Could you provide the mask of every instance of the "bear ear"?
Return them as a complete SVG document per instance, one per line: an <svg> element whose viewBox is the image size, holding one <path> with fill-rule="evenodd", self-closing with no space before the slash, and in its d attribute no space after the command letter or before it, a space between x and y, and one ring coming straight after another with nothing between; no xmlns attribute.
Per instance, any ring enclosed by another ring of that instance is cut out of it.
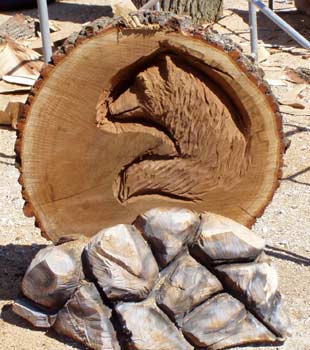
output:
<svg viewBox="0 0 310 350"><path fill-rule="evenodd" d="M142 108L137 93L133 92L131 88L129 88L117 98L115 100L108 103L108 107L111 117L118 119L135 118L142 117L145 113ZM137 92L139 90L135 89Z"/></svg>

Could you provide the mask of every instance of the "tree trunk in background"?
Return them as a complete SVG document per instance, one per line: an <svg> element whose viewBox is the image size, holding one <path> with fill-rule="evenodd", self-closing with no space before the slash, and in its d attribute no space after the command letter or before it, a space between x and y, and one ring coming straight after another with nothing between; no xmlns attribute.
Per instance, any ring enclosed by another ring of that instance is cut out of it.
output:
<svg viewBox="0 0 310 350"><path fill-rule="evenodd" d="M302 13L306 14L310 16L310 0L295 0L295 5L298 10Z"/></svg>
<svg viewBox="0 0 310 350"><path fill-rule="evenodd" d="M161 10L166 11L170 11L177 14L182 15L190 15L192 18L194 23L210 23L215 22L219 19L223 12L223 0L160 0L161 4ZM149 1L147 0L132 0L138 9L139 8Z"/></svg>

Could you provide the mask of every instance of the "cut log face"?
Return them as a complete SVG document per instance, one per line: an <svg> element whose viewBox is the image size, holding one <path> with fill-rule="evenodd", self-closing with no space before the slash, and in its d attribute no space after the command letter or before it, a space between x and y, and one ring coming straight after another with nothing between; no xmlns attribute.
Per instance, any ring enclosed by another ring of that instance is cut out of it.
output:
<svg viewBox="0 0 310 350"><path fill-rule="evenodd" d="M83 273L81 260L81 256L85 243L82 239L57 246L49 246L39 251L27 270L22 282L22 291L25 296L37 303L51 309L58 308L64 304L78 286L79 282L83 277Z"/></svg>
<svg viewBox="0 0 310 350"><path fill-rule="evenodd" d="M136 303L124 303L117 306L116 311L120 317L121 321L126 329L130 334L130 342L132 345L133 349L140 350L166 350L170 349L187 350L193 350L193 348L184 338L182 334L164 313L153 303L149 301Z"/></svg>
<svg viewBox="0 0 310 350"><path fill-rule="evenodd" d="M87 280L79 281L75 291L71 290L71 269L68 270L67 286L63 284L63 290L70 291L71 295L65 294L67 301L65 305L51 312L35 307L26 299L23 304L17 301L12 310L36 326L50 326L54 321L56 312L58 317L53 325L57 332L64 334L96 350L116 350L120 349L147 350L184 350L203 349L217 350L239 345L265 343L277 344L289 335L289 319L285 312L277 287L277 277L273 268L262 253L252 263L247 263L216 265L211 256L205 263L198 262L190 249L200 239L193 227L203 227L204 215L212 222L212 229L217 235L241 229L236 223L214 214L208 213L201 215L179 208L167 209L159 208L148 211L135 220L136 224L144 217L143 225L139 226L140 231L133 225L119 225L102 230L86 244L83 254L79 254ZM24 279L35 280L37 289L36 299L43 303L44 297L50 305L50 296L54 305L63 303L64 294L58 293L47 294L46 279L40 278L45 270L37 267L43 259L50 267L55 265L50 261L54 256L57 266L60 247L64 252L66 247L74 242L66 242L59 246L46 248L36 256ZM155 258L157 245L152 245L155 232L164 248L161 252L173 252L168 264L159 272ZM236 244L242 235L232 234L222 241L220 252L240 251L240 244ZM145 239L147 230L151 236L150 247ZM63 281L66 281L66 270L62 267ZM253 232L252 237L254 241L260 242L258 237ZM60 242L70 239L69 235ZM219 255L215 255L216 262Z"/></svg>
<svg viewBox="0 0 310 350"><path fill-rule="evenodd" d="M192 211L185 209L172 209L168 210L152 209L137 218L133 223L140 231L151 247L153 253L158 263L161 268L165 267L182 249L186 245L194 240L200 223L200 219L198 215Z"/></svg>
<svg viewBox="0 0 310 350"><path fill-rule="evenodd" d="M57 319L54 326L55 330L85 344L91 348L97 350L118 350L120 349L113 326L110 320L111 316L111 310L103 304L99 293L93 283L84 283L74 294L64 307L64 308L59 311Z"/></svg>
<svg viewBox="0 0 310 350"><path fill-rule="evenodd" d="M122 21L104 18L70 39L54 60L57 64L48 66L34 89L35 98L30 98L26 118L19 123L19 139L15 147L21 161L21 175L27 215L35 215L42 232L54 241L65 234L82 232L91 237L101 229L123 222L129 224L142 212L155 207L174 207L180 205L198 212L213 211L231 218L250 227L269 202L278 184L282 150L281 122L276 103L260 74L232 43L213 33L194 28L188 19L164 13L140 12ZM138 27L134 29L123 23L139 23ZM78 70L80 78L72 80Z"/></svg>
<svg viewBox="0 0 310 350"><path fill-rule="evenodd" d="M127 225L118 225L99 232L89 243L86 248L86 255L93 273L106 295L111 299L120 299L127 300L144 299L149 293L153 286L158 275L158 267L149 247L146 243L141 235L133 226Z"/></svg>

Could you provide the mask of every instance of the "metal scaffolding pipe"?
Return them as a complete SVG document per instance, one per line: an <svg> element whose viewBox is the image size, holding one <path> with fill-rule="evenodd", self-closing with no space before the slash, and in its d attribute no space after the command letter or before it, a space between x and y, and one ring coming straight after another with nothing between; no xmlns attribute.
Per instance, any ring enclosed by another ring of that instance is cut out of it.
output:
<svg viewBox="0 0 310 350"><path fill-rule="evenodd" d="M160 1L157 1L155 5L155 9L156 11L160 11L161 10Z"/></svg>
<svg viewBox="0 0 310 350"><path fill-rule="evenodd" d="M251 55L254 60L257 60L257 36L258 38L257 31L257 25L256 8L252 1L249 1L249 24L250 28L251 48Z"/></svg>
<svg viewBox="0 0 310 350"><path fill-rule="evenodd" d="M248 0L256 6L272 21L302 46L307 49L310 49L310 42L304 37L300 34L292 27L285 21L266 6L265 4L258 0Z"/></svg>
<svg viewBox="0 0 310 350"><path fill-rule="evenodd" d="M51 40L49 26L49 22L47 5L47 1L45 0L37 0L40 24L40 29L42 37L42 41L44 60L47 63L51 62L52 56Z"/></svg>
<svg viewBox="0 0 310 350"><path fill-rule="evenodd" d="M157 7L158 5L156 4L159 4L158 0L150 0L140 8L139 11L142 10L153 8L154 6Z"/></svg>

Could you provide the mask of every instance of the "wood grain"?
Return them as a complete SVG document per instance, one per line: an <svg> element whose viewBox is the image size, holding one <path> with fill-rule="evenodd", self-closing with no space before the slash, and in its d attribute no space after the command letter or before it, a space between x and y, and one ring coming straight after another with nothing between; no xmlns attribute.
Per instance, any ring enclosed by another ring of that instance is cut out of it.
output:
<svg viewBox="0 0 310 350"><path fill-rule="evenodd" d="M95 350L118 350L120 349L113 326L110 320L111 316L111 310L103 304L99 293L93 283L86 282L78 288L78 289L66 304L63 309L61 309L54 325L55 330L85 344L87 346Z"/></svg>
<svg viewBox="0 0 310 350"><path fill-rule="evenodd" d="M179 323L182 323L182 318L197 306L208 299L214 294L223 290L223 286L217 278L188 254L183 254L170 265L167 272L163 271L164 280L155 295L157 305L171 318Z"/></svg>
<svg viewBox="0 0 310 350"><path fill-rule="evenodd" d="M193 27L187 19L165 14L137 13L141 25L138 29L126 28L123 20L103 19L70 39L55 57L56 67L49 66L37 84L26 108L27 118L21 121L16 149L21 161L21 182L24 188L24 198L29 204L27 212L35 215L37 224L46 236L56 241L59 236L74 232L92 236L103 227L114 225L121 221L128 224L140 213L153 207L181 205L197 211L211 210L250 226L263 211L277 186L280 172L282 148L281 122L275 101L259 73L240 53L234 45L215 34ZM115 117L113 121L103 118L102 104L106 105L106 111L117 107L116 101L138 84L136 78L143 84L134 95L145 95L143 107L148 113L143 115L147 122ZM149 84L156 81L161 82L164 92L170 85L174 90L180 82L177 103L182 102L180 109L174 104L172 94L168 94L161 111L167 110L167 101L171 102L171 116L165 120L163 113L156 113L161 90L151 85L152 91L147 93L143 81ZM194 129L185 134L179 129L183 122L175 124L174 115L184 118L184 126L192 125ZM99 115L103 122L109 121L110 128L101 123L97 129L95 123ZM148 96L154 97L155 112L146 101ZM186 141L197 134L195 141L186 149ZM168 177L176 171L180 174L174 182ZM205 106L206 113L200 116L201 104ZM163 73L169 64L169 71L165 79ZM194 120L189 123L192 109ZM155 163L154 171L149 167ZM181 101L183 95L188 100ZM148 155L156 159L146 159ZM191 84L183 83L188 79Z"/></svg>
<svg viewBox="0 0 310 350"><path fill-rule="evenodd" d="M170 349L187 350L193 350L193 348L184 338L182 334L163 312L152 301L148 301L137 303L124 303L120 304L116 307L116 311L120 318L120 321L130 334L130 342L132 349L141 350L166 350Z"/></svg>
<svg viewBox="0 0 310 350"><path fill-rule="evenodd" d="M71 241L55 247L49 246L39 251L28 268L22 282L22 290L23 294L33 301L50 309L56 309L64 305L75 290L83 276L83 272L81 259L81 255L86 241L82 240Z"/></svg>
<svg viewBox="0 0 310 350"><path fill-rule="evenodd" d="M57 316L57 312L49 312L46 310L39 307L35 304L25 298L19 298L13 303L12 308L13 312L29 322L33 326L39 328L50 328L55 323Z"/></svg>
<svg viewBox="0 0 310 350"><path fill-rule="evenodd" d="M243 345L251 343L268 342L276 340L275 336L266 328L257 321L251 314L247 312L243 304L228 294L224 293L216 296L198 307L191 313L185 317L183 324L183 332L193 345L200 347L206 347L212 350L221 349L238 345Z"/></svg>
<svg viewBox="0 0 310 350"><path fill-rule="evenodd" d="M156 208L148 211L137 217L133 224L137 227L150 246L155 257L160 267L163 268L168 264L189 244L193 242L197 235L198 229L200 225L200 219L197 213L194 212L187 209L177 208L172 208L168 209L162 208Z"/></svg>
<svg viewBox="0 0 310 350"><path fill-rule="evenodd" d="M271 329L277 336L285 338L291 331L291 324L286 312L283 308L283 304L281 296L278 291L278 280L276 271L274 266L271 262L265 261L245 264L233 264L220 266L216 268L224 278L223 280L225 285L229 285L232 290L237 292L245 303L267 327Z"/></svg>
<svg viewBox="0 0 310 350"><path fill-rule="evenodd" d="M109 299L114 300L122 299L123 300L137 300L144 299L148 295L154 284L158 274L158 267L150 249L138 231L133 226L127 225L118 225L101 231L90 240L85 250L86 256L92 271L102 289Z"/></svg>
<svg viewBox="0 0 310 350"><path fill-rule="evenodd" d="M56 331L80 342L92 349L103 350L133 349L137 350L206 349L217 350L240 345L279 344L290 335L290 321L284 307L278 288L276 271L270 261L261 251L263 244L256 236L251 237L249 230L233 221L211 213L198 214L183 208L154 208L136 218L135 223L139 230L133 225L122 224L101 230L87 242L82 238L72 241L76 237L68 235L59 240L58 245L45 248L33 260L24 278L23 287L26 282L32 289L21 288L28 295L14 304L13 311L36 327L54 327ZM79 253L75 256L80 262L74 265L83 267L84 277L77 280L72 278L74 269L68 267L73 254L68 247L79 242ZM204 240L204 249L209 257L202 263L196 260L192 247L197 245L203 235L214 240ZM169 257L160 271L155 260L158 256ZM238 258L237 254L249 253L251 258L259 254L253 262ZM63 256L67 257L59 265L59 258ZM230 263L232 256L235 261L243 261L238 263ZM230 233L223 238L222 232ZM229 257L225 261L225 252ZM208 243L212 249L207 250ZM218 265L219 261L226 263Z"/></svg>
<svg viewBox="0 0 310 350"><path fill-rule="evenodd" d="M237 124L241 117L234 108L225 95L211 80L206 78L197 70L191 67L177 55L160 55L154 58L151 66L136 75L131 86L121 94L113 101L109 102L110 96L99 103L97 118L101 129L108 132L113 128L118 128L125 134L128 123L136 122L135 127L137 131L143 132L143 125L159 129L158 137L162 139L160 146L160 153L154 148L147 150L145 154L141 154L129 164L125 164L119 175L119 184L118 199L123 202L135 196L158 194L182 200L199 201L211 191L217 189L227 191L235 186L246 173L250 162L246 130L240 130ZM111 125L110 120L121 123L117 125ZM166 152L161 151L165 143ZM122 89L116 85L115 90Z"/></svg>
<svg viewBox="0 0 310 350"><path fill-rule="evenodd" d="M215 265L221 263L247 261L254 261L261 253L265 246L265 241L252 231L230 219L211 213L207 213L202 215L201 223L197 243L192 247L192 252L198 260Z"/></svg>

